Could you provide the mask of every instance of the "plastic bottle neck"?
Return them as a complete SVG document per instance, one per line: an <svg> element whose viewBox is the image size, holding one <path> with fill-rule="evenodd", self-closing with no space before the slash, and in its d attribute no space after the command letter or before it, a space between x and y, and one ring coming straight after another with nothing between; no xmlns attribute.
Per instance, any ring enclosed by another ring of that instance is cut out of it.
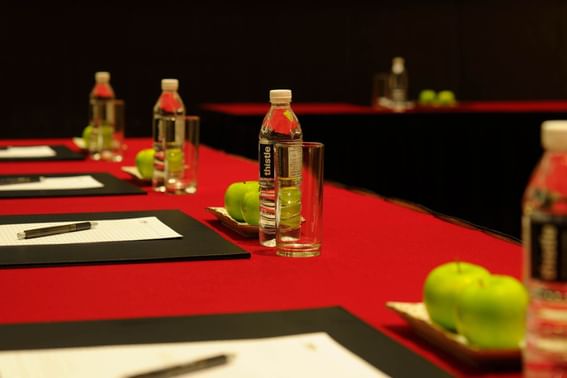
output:
<svg viewBox="0 0 567 378"><path fill-rule="evenodd" d="M288 102L273 102L275 103L271 103L271 107L276 108L287 108L291 106L290 104L292 103Z"/></svg>
<svg viewBox="0 0 567 378"><path fill-rule="evenodd" d="M163 90L161 95L158 101L157 107L163 111L170 113L176 113L184 111L184 106L182 101L176 90Z"/></svg>
<svg viewBox="0 0 567 378"><path fill-rule="evenodd" d="M114 97L114 93L109 83L96 83L94 87L92 92L92 96L98 98L108 98L110 99Z"/></svg>

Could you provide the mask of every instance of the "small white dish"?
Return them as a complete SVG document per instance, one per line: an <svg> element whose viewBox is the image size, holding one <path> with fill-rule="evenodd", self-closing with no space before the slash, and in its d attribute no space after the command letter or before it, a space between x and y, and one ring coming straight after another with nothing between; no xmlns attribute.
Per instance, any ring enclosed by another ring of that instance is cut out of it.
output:
<svg viewBox="0 0 567 378"><path fill-rule="evenodd" d="M258 236L258 226L251 225L245 222L240 222L236 220L229 215L227 211L224 207L207 207L207 210L212 214L226 227L242 236L251 238Z"/></svg>
<svg viewBox="0 0 567 378"><path fill-rule="evenodd" d="M73 137L72 140L73 142L79 149L84 150L86 149L86 146L83 138L81 137Z"/></svg>
<svg viewBox="0 0 567 378"><path fill-rule="evenodd" d="M136 166L122 166L121 169L122 171L127 173L138 180L144 182L151 182L151 179L147 179L142 177L138 170Z"/></svg>
<svg viewBox="0 0 567 378"><path fill-rule="evenodd" d="M463 336L446 330L439 326L431 322L424 303L400 302L390 301L386 303L386 307L394 311L409 324L416 334L428 342L463 362L477 367L512 366L520 366L521 362L521 349L481 349L470 345Z"/></svg>

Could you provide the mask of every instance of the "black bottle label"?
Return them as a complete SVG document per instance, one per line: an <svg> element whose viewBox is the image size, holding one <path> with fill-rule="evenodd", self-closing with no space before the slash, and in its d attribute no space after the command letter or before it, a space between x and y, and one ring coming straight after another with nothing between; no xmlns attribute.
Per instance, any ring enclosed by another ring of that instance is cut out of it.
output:
<svg viewBox="0 0 567 378"><path fill-rule="evenodd" d="M529 273L531 278L548 282L567 282L567 217L536 213L526 219L524 237L524 241L528 249L529 255Z"/></svg>
<svg viewBox="0 0 567 378"><path fill-rule="evenodd" d="M259 143L259 160L260 174L260 178L265 179L274 179L274 145L270 143Z"/></svg>

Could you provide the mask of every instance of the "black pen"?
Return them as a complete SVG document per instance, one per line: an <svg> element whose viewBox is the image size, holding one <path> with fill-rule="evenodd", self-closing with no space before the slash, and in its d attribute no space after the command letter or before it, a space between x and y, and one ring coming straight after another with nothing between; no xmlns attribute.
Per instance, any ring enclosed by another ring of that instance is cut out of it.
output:
<svg viewBox="0 0 567 378"><path fill-rule="evenodd" d="M38 182L42 181L43 177L39 176L16 176L12 177L0 177L0 185L5 185L16 184L27 183Z"/></svg>
<svg viewBox="0 0 567 378"><path fill-rule="evenodd" d="M173 377L213 367L222 365L227 363L232 359L232 355L221 354L221 355L214 356L184 364L175 365L173 366L138 374L128 376L127 378L166 378Z"/></svg>
<svg viewBox="0 0 567 378"><path fill-rule="evenodd" d="M55 226L26 230L17 234L17 239L28 239L48 236L53 235L73 232L78 231L86 230L90 229L96 225L96 222L81 222L77 223Z"/></svg>

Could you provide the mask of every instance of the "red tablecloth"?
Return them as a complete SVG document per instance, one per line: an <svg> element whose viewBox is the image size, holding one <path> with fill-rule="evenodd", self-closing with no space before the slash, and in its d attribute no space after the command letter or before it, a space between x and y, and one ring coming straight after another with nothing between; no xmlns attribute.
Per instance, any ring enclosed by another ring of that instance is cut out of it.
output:
<svg viewBox="0 0 567 378"><path fill-rule="evenodd" d="M417 106L405 112L412 114L417 113L437 112L490 113L563 113L567 112L567 101L561 100L549 100L545 101L470 101L460 102L453 106ZM337 114L350 115L358 115L382 113L392 113L393 111L385 108L375 109L369 106L358 105L347 103L300 103L292 103L293 110L298 114L309 115L333 115ZM243 116L262 116L267 113L269 107L269 103L208 103L201 106L202 110L213 111L232 115Z"/></svg>
<svg viewBox="0 0 567 378"><path fill-rule="evenodd" d="M64 321L279 310L339 305L456 375L479 375L518 376L519 372L478 372L452 360L416 338L402 320L384 306L387 300L420 301L422 284L427 273L439 263L459 259L481 264L494 272L521 277L521 246L472 229L468 229L384 200L372 195L349 191L333 185L326 185L324 196L324 243L321 257L307 259L276 258L272 250L261 247L256 240L245 239L223 229L204 208L222 205L224 189L233 181L257 178L257 163L202 146L200 153L199 186L196 195L177 196L154 193L148 188L148 196L120 196L0 200L0 214L25 214L172 209L179 209L217 230L222 235L252 253L252 259L236 260L146 263L0 269L0 323ZM0 174L72 172L109 172L123 179L130 179L119 167L133 164L135 152L151 145L148 139L127 140L128 147L123 164L88 161L64 162L20 162L0 163ZM11 145L21 144L62 143L72 146L71 140L2 141Z"/></svg>

